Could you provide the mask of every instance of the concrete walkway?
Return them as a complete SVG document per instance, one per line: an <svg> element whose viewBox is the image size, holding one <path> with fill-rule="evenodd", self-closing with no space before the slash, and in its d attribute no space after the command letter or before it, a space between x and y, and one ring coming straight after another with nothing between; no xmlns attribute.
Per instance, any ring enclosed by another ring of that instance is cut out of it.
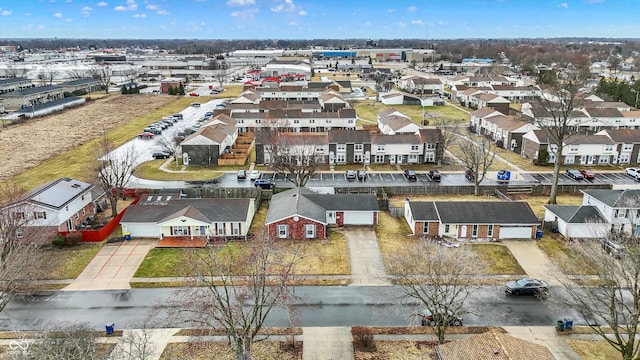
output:
<svg viewBox="0 0 640 360"><path fill-rule="evenodd" d="M567 336L565 335L558 335L553 326L535 326L527 327L521 326L517 327L513 326L502 326L509 334L524 340L530 341L547 347L557 360L580 360L583 358L573 350L566 342Z"/></svg>
<svg viewBox="0 0 640 360"><path fill-rule="evenodd" d="M169 328L167 329L132 329L124 330L121 340L125 340L118 342L108 358L110 360L124 360L142 358L146 360L159 360L165 348L170 341L173 341L173 336L181 329L175 329Z"/></svg>
<svg viewBox="0 0 640 360"><path fill-rule="evenodd" d="M356 285L361 286L365 285L376 286L389 284L386 280L386 273L378 245L375 231L367 229L355 227L349 227L343 231L347 240L352 278L351 285Z"/></svg>
<svg viewBox="0 0 640 360"><path fill-rule="evenodd" d="M529 240L504 240L502 242L510 251L523 269L529 277L546 281L550 285L555 286L560 285L558 275L563 273L555 264L550 261L546 255L537 245L535 241Z"/></svg>
<svg viewBox="0 0 640 360"><path fill-rule="evenodd" d="M349 360L354 358L354 354L351 331L351 327L303 327L303 351L302 360Z"/></svg>
<svg viewBox="0 0 640 360"><path fill-rule="evenodd" d="M104 290L127 289L131 288L129 283L140 265L143 261L148 253L155 245L156 241L144 240L131 240L116 244L107 244L102 247L98 253L87 266L78 277L62 290L64 291L87 290Z"/></svg>

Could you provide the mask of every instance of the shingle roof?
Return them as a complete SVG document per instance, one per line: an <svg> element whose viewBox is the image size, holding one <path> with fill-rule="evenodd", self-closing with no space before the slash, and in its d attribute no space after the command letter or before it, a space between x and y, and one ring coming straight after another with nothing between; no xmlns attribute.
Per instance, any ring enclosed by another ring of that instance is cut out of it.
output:
<svg viewBox="0 0 640 360"><path fill-rule="evenodd" d="M539 224L539 221L531 209L527 202L514 201L510 202L486 201L443 201L434 203L440 218L440 221L445 224L469 224L467 223L479 224L530 225Z"/></svg>
<svg viewBox="0 0 640 360"><path fill-rule="evenodd" d="M440 129L436 128L423 128L418 131L418 134L420 138L425 143L433 144L436 143L440 143L440 142L442 138L442 132Z"/></svg>
<svg viewBox="0 0 640 360"><path fill-rule="evenodd" d="M196 220L203 220L203 216L211 222L245 221L247 217L251 199L232 199L210 198L205 198L201 199L172 199L166 202L165 205L130 205L126 210L120 222L129 223L156 223L162 221L168 217L175 216L179 214L196 216Z"/></svg>
<svg viewBox="0 0 640 360"><path fill-rule="evenodd" d="M533 359L540 360L554 360L555 358L549 350L544 346L540 345L521 339L509 335L492 332L488 332L467 338L457 340L444 344L438 345L435 349L438 359L443 360L529 360Z"/></svg>
<svg viewBox="0 0 640 360"><path fill-rule="evenodd" d="M602 223L606 222L606 221L597 208L593 206L572 206L550 205L544 205L544 207L568 223L578 223L580 224L597 222Z"/></svg>
<svg viewBox="0 0 640 360"><path fill-rule="evenodd" d="M635 143L640 143L640 129L622 129L616 130L612 129L603 130L608 134L608 136L612 139L617 142L628 144Z"/></svg>
<svg viewBox="0 0 640 360"><path fill-rule="evenodd" d="M627 208L638 207L638 203L640 203L640 190L616 190L596 189L594 190L582 190L583 193L592 197L613 208Z"/></svg>
<svg viewBox="0 0 640 360"><path fill-rule="evenodd" d="M589 116L594 117L598 117L602 118L609 117L623 117L622 113L616 108L586 108L585 111Z"/></svg>
<svg viewBox="0 0 640 360"><path fill-rule="evenodd" d="M20 90L13 91L2 94L1 97L21 97L33 94L44 92L55 91L59 91L63 90L63 87L56 85L46 85L44 86L27 88Z"/></svg>
<svg viewBox="0 0 640 360"><path fill-rule="evenodd" d="M613 145L617 143L606 135L573 135L566 138L564 142L566 144L598 144Z"/></svg>
<svg viewBox="0 0 640 360"><path fill-rule="evenodd" d="M294 188L289 190L274 194L270 202L265 221L266 225L296 215L305 217L321 223L326 224L326 214L327 210L357 211L379 211L376 196L371 194L319 194L305 188Z"/></svg>
<svg viewBox="0 0 640 360"><path fill-rule="evenodd" d="M333 129L328 132L328 141L331 145L331 143L341 144L352 143L362 144L371 142L371 135L370 131L366 130L351 130Z"/></svg>
<svg viewBox="0 0 640 360"><path fill-rule="evenodd" d="M439 218L435 206L434 202L418 201L419 202L414 201L410 201L409 204L412 214L414 220L423 221L437 221Z"/></svg>
<svg viewBox="0 0 640 360"><path fill-rule="evenodd" d="M387 144L422 144L420 137L416 134L398 134L394 135L380 134L372 134L372 138L371 143L374 144L386 145Z"/></svg>

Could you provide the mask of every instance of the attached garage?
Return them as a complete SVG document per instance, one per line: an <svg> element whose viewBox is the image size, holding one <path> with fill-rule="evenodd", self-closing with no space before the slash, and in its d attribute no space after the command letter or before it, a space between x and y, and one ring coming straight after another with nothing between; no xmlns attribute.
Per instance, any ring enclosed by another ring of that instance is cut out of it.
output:
<svg viewBox="0 0 640 360"><path fill-rule="evenodd" d="M374 218L374 211L344 211L344 225L371 225L375 223Z"/></svg>
<svg viewBox="0 0 640 360"><path fill-rule="evenodd" d="M122 230L122 234L129 232L132 237L149 237L156 238L160 236L160 232L159 228L156 223L125 223L121 222Z"/></svg>
<svg viewBox="0 0 640 360"><path fill-rule="evenodd" d="M502 239L516 238L523 239L521 238L529 239L533 237L532 232L532 227L530 226L525 227L521 226L519 227L505 226L501 226L500 229L499 238Z"/></svg>

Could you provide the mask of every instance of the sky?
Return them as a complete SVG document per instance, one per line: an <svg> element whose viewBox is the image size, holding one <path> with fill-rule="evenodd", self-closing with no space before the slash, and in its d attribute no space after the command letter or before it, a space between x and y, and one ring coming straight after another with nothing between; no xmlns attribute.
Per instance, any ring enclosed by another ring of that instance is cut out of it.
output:
<svg viewBox="0 0 640 360"><path fill-rule="evenodd" d="M616 38L640 38L640 0L0 0L0 38L79 38L122 39L384 39L524 38L581 37Z"/></svg>

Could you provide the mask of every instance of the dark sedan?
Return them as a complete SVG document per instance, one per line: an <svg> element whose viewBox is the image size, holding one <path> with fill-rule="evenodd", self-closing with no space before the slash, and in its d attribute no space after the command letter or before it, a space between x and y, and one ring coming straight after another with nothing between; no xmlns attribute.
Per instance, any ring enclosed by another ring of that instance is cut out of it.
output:
<svg viewBox="0 0 640 360"><path fill-rule="evenodd" d="M505 289L505 294L510 295L537 295L535 296L545 295L548 291L548 286L546 282L541 280L534 279L528 278L524 278L516 281L511 281L506 284Z"/></svg>
<svg viewBox="0 0 640 360"><path fill-rule="evenodd" d="M463 321L462 317L458 316L450 311L444 311L443 309L439 309L434 313L427 309L417 314L421 317L421 326L430 326L443 325L445 324L449 326L463 326Z"/></svg>
<svg viewBox="0 0 640 360"><path fill-rule="evenodd" d="M566 171L566 175L571 178L575 180L584 180L584 176L582 175L580 171L573 169L567 169Z"/></svg>

